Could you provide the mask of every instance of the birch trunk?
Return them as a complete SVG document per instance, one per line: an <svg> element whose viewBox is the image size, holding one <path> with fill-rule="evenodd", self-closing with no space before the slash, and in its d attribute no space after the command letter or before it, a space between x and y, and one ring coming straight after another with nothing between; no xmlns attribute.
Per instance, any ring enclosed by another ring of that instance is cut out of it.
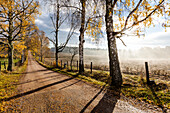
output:
<svg viewBox="0 0 170 113"><path fill-rule="evenodd" d="M107 36L108 44L109 60L110 71L110 75L112 79L111 82L111 86L119 86L117 87L121 86L122 82L122 77L120 69L118 55L116 43L116 32L114 32L113 27L113 13L112 4L112 0L106 0L106 16L105 14L106 28Z"/></svg>
<svg viewBox="0 0 170 113"><path fill-rule="evenodd" d="M80 30L79 43L79 72L81 75L84 71L84 60L83 55L84 57L83 52L83 46L85 41L84 40L84 33L85 29L84 31L85 27L84 29L85 21L85 4L86 0L81 0L82 9L81 14L81 26Z"/></svg>
<svg viewBox="0 0 170 113"><path fill-rule="evenodd" d="M58 67L58 28L59 24L58 26L59 22L59 4L57 4L57 13L56 26L56 43L55 47L56 51L55 56L56 64L57 69Z"/></svg>

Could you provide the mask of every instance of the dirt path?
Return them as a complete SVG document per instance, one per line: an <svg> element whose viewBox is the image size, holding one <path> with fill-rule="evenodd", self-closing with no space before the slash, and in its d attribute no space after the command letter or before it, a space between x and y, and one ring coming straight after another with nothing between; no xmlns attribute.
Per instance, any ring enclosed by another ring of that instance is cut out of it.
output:
<svg viewBox="0 0 170 113"><path fill-rule="evenodd" d="M119 100L120 96L121 95L114 96L116 95L105 90L105 88L96 88L82 81L51 71L39 65L33 58L29 52L28 62L27 73L22 79L19 85L18 86L19 90L18 95L15 96L9 99L15 99L15 98L19 99L17 107L24 113L79 113L84 113L82 112L89 113L113 113L111 112L118 113L137 113L152 112L150 111L145 109L145 111L143 110L138 109L131 105L127 102Z"/></svg>

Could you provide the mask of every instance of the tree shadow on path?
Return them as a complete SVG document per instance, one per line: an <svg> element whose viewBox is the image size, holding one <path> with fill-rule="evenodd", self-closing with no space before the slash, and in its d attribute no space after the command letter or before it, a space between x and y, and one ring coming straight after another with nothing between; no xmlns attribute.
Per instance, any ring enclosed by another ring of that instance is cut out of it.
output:
<svg viewBox="0 0 170 113"><path fill-rule="evenodd" d="M108 90L107 90L102 98L99 102L93 109L91 112L92 113L112 113L114 109L118 99L120 98L120 94L121 90L120 88L115 88L114 91ZM101 94L105 87L104 85L101 90L92 98L80 112L80 113L84 113L84 112L87 108L98 96L99 95Z"/></svg>
<svg viewBox="0 0 170 113"><path fill-rule="evenodd" d="M120 99L121 88L115 88L112 90L107 90L103 97L102 98L96 106L95 106L91 112L92 113L113 113L113 111L118 100L119 99Z"/></svg>
<svg viewBox="0 0 170 113"><path fill-rule="evenodd" d="M43 86L36 89L32 90L22 93L19 94L11 97L7 98L0 99L0 103L2 101L9 101L13 99L14 99L28 95L36 92L44 89L50 87L54 85L68 81L73 79L75 78L70 78L66 79L56 82Z"/></svg>
<svg viewBox="0 0 170 113"><path fill-rule="evenodd" d="M27 81L15 84L12 85L19 85L28 83L33 82L40 80L51 78L56 79L60 78L61 77L57 75L51 75L53 76L49 76L41 78L31 80L27 80Z"/></svg>
<svg viewBox="0 0 170 113"><path fill-rule="evenodd" d="M83 113L92 102L97 98L100 93L104 90L105 86L103 86L101 90L89 101L86 105L80 112L81 113Z"/></svg>
<svg viewBox="0 0 170 113"><path fill-rule="evenodd" d="M58 90L62 90L71 86L81 81L82 80L79 80L67 86L61 88Z"/></svg>

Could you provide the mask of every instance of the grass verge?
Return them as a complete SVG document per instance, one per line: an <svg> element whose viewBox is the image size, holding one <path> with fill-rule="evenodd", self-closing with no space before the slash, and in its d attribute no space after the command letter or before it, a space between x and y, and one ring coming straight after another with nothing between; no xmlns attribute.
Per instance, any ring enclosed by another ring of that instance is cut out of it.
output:
<svg viewBox="0 0 170 113"><path fill-rule="evenodd" d="M25 72L27 65L28 60L26 60L24 64L22 66L18 67L14 67L14 71L12 72L4 71L0 72L0 99L6 98L10 97L15 94L16 88L17 86L16 85L19 81L21 75ZM7 112L5 111L9 108L7 107L10 107L11 103L9 100L9 102L5 101L7 102L3 101L0 101L0 112Z"/></svg>

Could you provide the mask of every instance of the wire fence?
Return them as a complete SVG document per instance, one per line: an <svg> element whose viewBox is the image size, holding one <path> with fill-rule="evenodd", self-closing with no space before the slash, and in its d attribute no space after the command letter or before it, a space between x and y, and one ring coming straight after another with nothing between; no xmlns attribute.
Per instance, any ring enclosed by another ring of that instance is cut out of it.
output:
<svg viewBox="0 0 170 113"><path fill-rule="evenodd" d="M145 68L145 62L142 63L144 64L140 63L142 64L132 63L121 63L120 66L121 64L121 69L122 73L126 74L135 75L144 75L142 76L146 75ZM170 70L166 69L167 66L165 65L160 66L160 64L154 65L156 64L150 64L149 67L150 71L149 72L150 75L155 76L155 75L162 76L166 78L170 76ZM90 69L91 71L95 70L102 71L110 72L108 71L110 70L108 65L95 65L96 62L90 61L92 62L85 63L84 65L85 69ZM58 66L61 68L66 68L72 70L72 68L73 68L78 71L79 65L79 64L78 60L73 60L72 65L71 65L70 61L66 60L59 60L58 62ZM47 65L54 66L56 66L55 60L50 60L47 58L43 59L43 63Z"/></svg>
<svg viewBox="0 0 170 113"><path fill-rule="evenodd" d="M0 71L2 71L7 70L8 64L8 60L0 60ZM26 59L20 60L21 59L16 59L12 62L14 63L12 64L14 67L17 66L19 67L20 66L24 63Z"/></svg>

